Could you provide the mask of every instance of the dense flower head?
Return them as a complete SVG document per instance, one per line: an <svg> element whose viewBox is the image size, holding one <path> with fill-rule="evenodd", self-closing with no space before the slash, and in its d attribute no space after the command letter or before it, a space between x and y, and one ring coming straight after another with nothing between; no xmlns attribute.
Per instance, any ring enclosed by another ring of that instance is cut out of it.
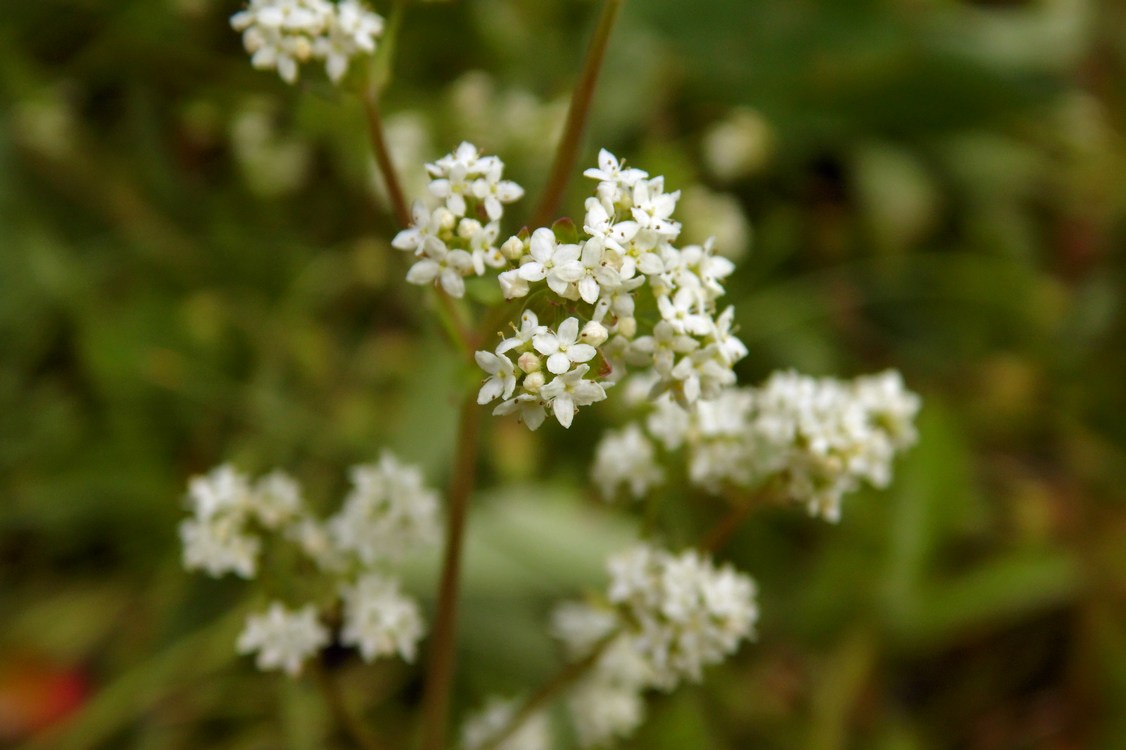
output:
<svg viewBox="0 0 1126 750"><path fill-rule="evenodd" d="M723 281L734 269L730 261L715 254L713 243L676 247L681 225L673 218L680 192L666 192L664 179L625 165L604 149L599 156L599 166L584 173L599 182L593 195L587 199L581 229L567 220L512 237L501 245L503 264L497 278L506 299L529 298L517 337L504 338L494 352L479 352L478 362L491 377L481 391L482 404L501 397L494 414L516 413L533 430L551 413L567 428L577 407L605 399L605 389L622 378L630 366L656 372L651 397L666 393L686 408L715 397L736 381L732 367L748 350L733 334L733 309L720 310L717 301L724 293ZM576 397L559 400L556 396L573 392ZM539 321L550 310L555 319ZM638 319L639 304L646 315ZM529 319L537 329L528 332Z"/></svg>
<svg viewBox="0 0 1126 750"><path fill-rule="evenodd" d="M426 166L429 177L430 203L419 200L413 204L411 225L397 234L391 243L395 248L412 253L417 259L408 272L407 282L420 285L436 284L452 297L462 297L465 292L465 277L485 275L487 269L501 268L507 263L497 242L505 205L523 197L523 188L514 182L503 179L504 164L498 157L481 154L473 144L462 142L455 151Z"/></svg>
<svg viewBox="0 0 1126 750"><path fill-rule="evenodd" d="M714 401L702 401L691 411L682 410L667 397L653 403L644 423L647 432L665 451L685 450L689 481L713 492L725 487L751 488L776 479L789 498L828 520L839 520L842 497L865 483L884 488L890 481L894 457L916 441L914 421L920 405L919 397L906 389L898 372L890 371L849 381L803 376L793 372L774 373L760 388L725 388ZM616 467L602 457L612 451L626 461L627 451L611 433L597 449L591 478L605 487ZM647 462L643 435L627 453L635 463ZM626 386L627 394L648 388L649 379Z"/></svg>
<svg viewBox="0 0 1126 750"><path fill-rule="evenodd" d="M390 577L376 573L370 573L363 576L353 584L342 588L343 612L344 621L341 632L341 644L358 647L364 660L370 662L381 656L397 654L409 662L415 660L417 645L425 630L420 610L416 601L400 593L398 581Z"/></svg>
<svg viewBox="0 0 1126 750"><path fill-rule="evenodd" d="M742 640L752 637L758 614L753 580L728 566L717 567L693 550L676 555L648 545L640 545L610 558L608 565L611 578L607 598L620 612L632 646L652 671L652 685L669 691L684 679L700 681L704 665L718 663L735 651Z"/></svg>
<svg viewBox="0 0 1126 750"><path fill-rule="evenodd" d="M237 642L237 649L240 654L257 653L256 662L260 670L283 670L291 676L299 674L305 661L329 643L329 631L318 620L316 609L310 604L298 610L289 610L281 602L273 602L264 613L249 616Z"/></svg>
<svg viewBox="0 0 1126 750"><path fill-rule="evenodd" d="M337 592L340 598L332 601L341 614L340 644L357 648L366 661L395 655L412 662L425 629L419 603L402 592L395 565L409 552L436 541L439 535L437 494L425 485L420 470L385 452L377 463L352 467L352 487L338 512L324 521L306 509L298 482L278 470L255 481L227 464L189 481L188 504L193 516L181 523L185 567L218 576L231 571L249 579L255 576L263 550L289 544L289 554L270 554L271 563L290 564L293 576L314 577L320 590ZM282 669L294 676L305 658L328 643L329 633L319 622L315 604L292 611L276 601L266 612L250 617L237 645L240 653L258 652L257 665L263 669ZM293 548L307 560L296 563ZM284 580L284 567L271 571Z"/></svg>
<svg viewBox="0 0 1126 750"><path fill-rule="evenodd" d="M313 60L324 62L328 77L335 83L342 79L354 57L374 53L377 39L383 32L383 18L368 9L358 0L250 0L246 8L234 14L230 20L232 28L242 33L244 46L251 55L252 66L259 69L275 69L286 83L294 83L298 77L300 64Z"/></svg>
<svg viewBox="0 0 1126 750"><path fill-rule="evenodd" d="M258 534L260 530L276 530L299 516L304 510L299 486L284 473L276 471L255 482L228 463L214 469L206 475L190 479L187 504L193 516L180 523L184 566L190 570L202 570L214 577L233 572L244 578L252 578L256 573L261 544Z"/></svg>
<svg viewBox="0 0 1126 750"><path fill-rule="evenodd" d="M421 472L417 467L404 464L393 455L385 452L377 463L353 467L351 473L352 487L339 512L327 521L327 528L337 549L369 566L384 560L397 560L419 546L436 541L440 531L438 495L425 485Z"/></svg>

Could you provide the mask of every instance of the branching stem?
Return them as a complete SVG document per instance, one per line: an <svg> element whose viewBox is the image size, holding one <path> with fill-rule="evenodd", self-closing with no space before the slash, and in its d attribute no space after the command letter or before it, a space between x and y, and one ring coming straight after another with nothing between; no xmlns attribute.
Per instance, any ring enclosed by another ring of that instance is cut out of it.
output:
<svg viewBox="0 0 1126 750"><path fill-rule="evenodd" d="M537 711L547 706L563 691L580 678L596 664L605 650L618 634L600 641L587 656L564 667L523 702L513 715L505 727L481 746L478 750L495 750L522 726L524 722Z"/></svg>

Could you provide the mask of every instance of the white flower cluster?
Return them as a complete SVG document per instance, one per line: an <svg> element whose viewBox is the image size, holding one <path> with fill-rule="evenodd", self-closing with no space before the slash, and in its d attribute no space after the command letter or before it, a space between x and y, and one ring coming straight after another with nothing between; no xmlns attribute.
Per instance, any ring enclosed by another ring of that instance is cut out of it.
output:
<svg viewBox="0 0 1126 750"><path fill-rule="evenodd" d="M256 574L261 545L258 529L275 531L300 516L303 505L299 488L293 480L281 472L274 472L255 483L228 464L213 469L207 476L194 477L190 482L187 500L194 517L182 522L179 529L183 548L183 561L187 570L202 570L214 577L233 572L244 578L252 578Z"/></svg>
<svg viewBox="0 0 1126 750"><path fill-rule="evenodd" d="M700 681L703 666L718 663L736 650L740 641L752 637L758 614L753 580L728 566L717 567L693 550L676 555L647 545L640 545L610 558L608 564L611 580L607 599L617 607L628 629L634 649L642 655L652 672L653 686L669 691L683 679Z"/></svg>
<svg viewBox="0 0 1126 750"><path fill-rule="evenodd" d="M452 297L462 297L465 291L464 277L484 275L486 268L501 268L507 263L496 243L504 210L503 205L521 199L524 191L517 183L502 179L504 164L497 156L482 156L474 145L463 142L454 152L426 166L430 176L429 191L442 203L432 209L420 200L413 204L411 226L397 234L391 243L395 248L413 253L418 259L407 273L407 282L420 285L437 284Z"/></svg>
<svg viewBox="0 0 1126 750"><path fill-rule="evenodd" d="M643 691L652 688L670 691L684 679L700 681L703 667L718 663L736 650L741 641L752 637L758 614L753 580L728 566L718 567L692 550L677 555L642 544L611 558L608 564L611 580L605 604L569 603L559 606L553 615L553 634L562 641L569 658L581 659L601 649L592 670L570 690L568 703L580 743L585 747L601 746L632 733L644 719Z"/></svg>
<svg viewBox="0 0 1126 750"><path fill-rule="evenodd" d="M890 371L849 381L803 376L793 372L774 373L760 388L727 388L715 401L699 403L694 410L685 411L666 399L658 400L645 422L649 434L668 451L685 447L689 480L713 492L723 486L754 487L777 477L791 500L806 505L811 514L838 521L842 497L866 482L881 489L890 482L893 458L916 441L914 420L920 406L919 397L906 389L898 372ZM628 427L629 443L610 433L597 448L591 477L609 499L619 484L644 476L632 490L638 496L659 481L652 443L635 424Z"/></svg>
<svg viewBox="0 0 1126 750"><path fill-rule="evenodd" d="M640 169L627 169L607 150L600 151L599 166L584 173L599 181L595 194L587 200L582 234L565 222L508 239L500 248L509 267L497 275L505 297L512 300L547 291L549 305L576 313L553 328L541 325L535 313L526 309L516 336L504 339L494 352L478 352L477 362L490 376L478 396L482 404L502 397L493 414L517 413L532 430L538 427L549 409L564 427L570 426L576 409L604 399L606 386L622 378L626 364L654 369L658 377L651 396L667 392L684 407L715 397L736 380L731 367L748 351L732 332L733 308L718 313L717 300L724 292L722 280L734 270L732 262L714 254L712 243L676 248L681 225L672 218L680 192L665 193L663 177L652 178ZM645 290L660 319L651 330L640 336L636 312L639 295Z"/></svg>
<svg viewBox="0 0 1126 750"><path fill-rule="evenodd" d="M509 725L517 709L517 701L494 697L488 701L484 707L464 721L461 733L461 746L463 750L477 750L488 743ZM547 750L552 746L548 717L541 711L531 715L507 738L497 746L497 750Z"/></svg>
<svg viewBox="0 0 1126 750"><path fill-rule="evenodd" d="M342 79L353 57L374 53L377 39L383 32L383 18L369 10L358 0L251 0L246 8L230 18L231 27L242 33L244 47L252 55L251 64L258 69L276 69L282 79L291 84L298 80L299 64L312 60L323 61L329 78L336 84Z"/></svg>
<svg viewBox="0 0 1126 750"><path fill-rule="evenodd" d="M180 525L184 566L217 577L229 572L252 579L264 546L273 541L292 542L328 579L327 589L339 591L344 621L339 636L341 644L356 647L366 661L395 654L412 662L425 629L419 603L401 592L392 564L420 546L432 543L439 537L438 495L424 485L420 471L385 453L376 464L352 468L353 486L338 513L323 521L313 516L305 506L297 482L278 471L255 482L227 464L189 482L188 504L194 515ZM318 622L313 604L291 612L280 602L273 602L265 613L249 616L237 646L241 653L257 651L260 669L281 669L296 675L303 661L328 643L329 632Z"/></svg>
<svg viewBox="0 0 1126 750"><path fill-rule="evenodd" d="M621 430L607 430L597 447L591 474L604 498L611 499L624 487L634 499L641 499L653 487L660 484L664 478L664 472L657 462L655 448L637 424L631 423Z"/></svg>
<svg viewBox="0 0 1126 750"><path fill-rule="evenodd" d="M242 654L257 653L256 664L262 670L282 669L292 676L299 674L306 659L328 645L330 638L327 628L319 621L315 607L308 605L296 611L288 610L281 602L274 602L264 613L248 617L245 628L237 639L237 651Z"/></svg>

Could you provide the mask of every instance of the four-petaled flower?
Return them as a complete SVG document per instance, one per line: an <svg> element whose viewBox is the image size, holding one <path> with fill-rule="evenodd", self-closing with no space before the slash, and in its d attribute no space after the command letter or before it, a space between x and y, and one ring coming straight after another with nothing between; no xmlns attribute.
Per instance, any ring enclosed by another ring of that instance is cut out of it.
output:
<svg viewBox="0 0 1126 750"><path fill-rule="evenodd" d="M573 364L589 362L598 353L592 345L579 342L580 329L578 320L572 317L565 320L556 332L547 331L534 336L533 343L535 350L547 357L547 369L552 373L557 375L567 372Z"/></svg>

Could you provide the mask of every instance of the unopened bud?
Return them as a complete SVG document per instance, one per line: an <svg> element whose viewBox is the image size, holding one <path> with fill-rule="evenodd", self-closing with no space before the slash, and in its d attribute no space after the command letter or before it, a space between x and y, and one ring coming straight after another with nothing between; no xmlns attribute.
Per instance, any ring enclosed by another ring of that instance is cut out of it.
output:
<svg viewBox="0 0 1126 750"><path fill-rule="evenodd" d="M541 366L541 360L534 352L524 352L518 359L518 365L523 372L528 373L532 373L539 370Z"/></svg>
<svg viewBox="0 0 1126 750"><path fill-rule="evenodd" d="M525 254L525 243L517 237L513 236L504 242L500 249L503 255L508 259L512 261L519 261L521 257Z"/></svg>
<svg viewBox="0 0 1126 750"><path fill-rule="evenodd" d="M448 231L453 229L457 222L457 217L448 209L444 207L440 207L435 210L437 218L437 224L440 229Z"/></svg>
<svg viewBox="0 0 1126 750"><path fill-rule="evenodd" d="M585 324L580 335L580 339L584 342L592 346L598 347L608 339L609 335L607 329L600 322L592 320Z"/></svg>
<svg viewBox="0 0 1126 750"><path fill-rule="evenodd" d="M471 239L475 234L481 230L481 225L479 221L469 218L463 218L458 225L458 236L464 239Z"/></svg>
<svg viewBox="0 0 1126 750"><path fill-rule="evenodd" d="M545 383L545 378L542 372L536 371L526 375L522 382L523 388L530 393L538 393Z"/></svg>
<svg viewBox="0 0 1126 750"><path fill-rule="evenodd" d="M631 317L624 317L619 319L617 326L617 332L623 336L631 339L636 335L637 329L637 323L635 318Z"/></svg>

